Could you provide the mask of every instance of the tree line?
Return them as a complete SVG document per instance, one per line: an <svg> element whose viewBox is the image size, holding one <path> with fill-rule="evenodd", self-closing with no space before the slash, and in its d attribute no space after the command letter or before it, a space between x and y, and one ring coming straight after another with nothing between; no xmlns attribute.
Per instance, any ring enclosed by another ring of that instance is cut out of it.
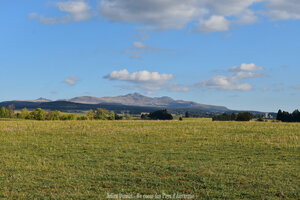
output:
<svg viewBox="0 0 300 200"><path fill-rule="evenodd" d="M246 112L242 112L244 113L237 113L239 114L234 113L230 114L225 113L221 115L214 116L212 119L214 120L212 121L250 121L254 117L252 113Z"/></svg>
<svg viewBox="0 0 300 200"><path fill-rule="evenodd" d="M109 111L105 109L98 108L94 111L95 110L91 110L84 116L78 116L74 114L70 114L62 113L61 112L57 110L51 111L46 111L40 108L38 108L32 111L30 111L26 108L22 109L21 112L16 113L14 109L14 106L8 106L7 108L5 107L1 107L0 110L0 118L15 118L19 119L36 120L118 120L123 118L119 116L114 113L114 111Z"/></svg>
<svg viewBox="0 0 300 200"><path fill-rule="evenodd" d="M0 107L0 118L12 118L28 120L122 120L123 118L128 119L131 117L127 115L125 117L117 115L114 111L109 111L106 109L98 108L95 110L89 110L86 115L82 116L78 116L74 114L64 113L59 112L61 111L56 110L46 111L40 108L30 111L26 108L24 108L19 112L15 112L13 104L7 107ZM145 120L172 120L173 116L165 110L159 110L153 112L149 114L142 115L141 118Z"/></svg>
<svg viewBox="0 0 300 200"><path fill-rule="evenodd" d="M290 113L285 111L279 110L277 114L277 120L284 122L300 122L300 114L299 110L295 110L294 112Z"/></svg>

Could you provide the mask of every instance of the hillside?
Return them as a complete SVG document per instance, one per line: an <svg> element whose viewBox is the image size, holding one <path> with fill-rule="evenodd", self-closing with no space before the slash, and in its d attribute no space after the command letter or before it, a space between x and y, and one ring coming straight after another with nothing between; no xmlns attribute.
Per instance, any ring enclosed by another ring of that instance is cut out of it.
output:
<svg viewBox="0 0 300 200"><path fill-rule="evenodd" d="M155 98L145 96L138 93L134 93L132 94L128 94L123 96L111 97L99 97L83 96L64 100L67 101L76 103L91 104L110 103L132 106L152 107L177 108L189 108L200 109L204 111L229 111L229 109L225 107L221 106L208 105L196 103L196 102L180 100L175 100L169 97L163 96L165 97L153 97Z"/></svg>

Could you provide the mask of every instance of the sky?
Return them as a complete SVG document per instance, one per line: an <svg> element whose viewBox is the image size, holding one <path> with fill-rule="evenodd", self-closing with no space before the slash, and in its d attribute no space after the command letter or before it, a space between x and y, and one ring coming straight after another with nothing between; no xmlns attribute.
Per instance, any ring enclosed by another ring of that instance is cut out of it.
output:
<svg viewBox="0 0 300 200"><path fill-rule="evenodd" d="M136 92L152 97L169 96L175 99L190 100L205 104L226 106L231 109L274 112L280 109L292 111L300 107L299 51L300 47L300 0L294 0L166 0L25 0L0 0L0 80L1 90L0 101L17 100L32 100L41 97L54 100L70 98L78 96L117 96Z"/></svg>

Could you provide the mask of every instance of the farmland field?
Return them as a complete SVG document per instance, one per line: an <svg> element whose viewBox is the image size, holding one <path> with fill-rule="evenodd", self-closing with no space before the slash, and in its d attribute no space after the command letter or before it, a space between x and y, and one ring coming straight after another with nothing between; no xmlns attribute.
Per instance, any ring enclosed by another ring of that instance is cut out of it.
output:
<svg viewBox="0 0 300 200"><path fill-rule="evenodd" d="M52 121L0 121L0 199L105 199L108 194L143 194L150 195L154 194L167 195L179 194L194 195L196 199L300 199L300 124L290 123L254 122L213 122L209 119L184 119L184 121Z"/></svg>

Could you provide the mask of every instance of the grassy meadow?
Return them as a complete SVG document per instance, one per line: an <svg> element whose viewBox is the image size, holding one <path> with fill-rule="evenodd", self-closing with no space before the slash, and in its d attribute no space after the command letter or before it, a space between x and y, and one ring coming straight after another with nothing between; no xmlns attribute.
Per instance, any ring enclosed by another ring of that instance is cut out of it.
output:
<svg viewBox="0 0 300 200"><path fill-rule="evenodd" d="M195 199L300 199L300 124L292 123L250 122L214 122L210 119L184 119L184 121L40 121L0 121L0 199L106 199L108 193L113 194L175 194L173 193L195 195Z"/></svg>

